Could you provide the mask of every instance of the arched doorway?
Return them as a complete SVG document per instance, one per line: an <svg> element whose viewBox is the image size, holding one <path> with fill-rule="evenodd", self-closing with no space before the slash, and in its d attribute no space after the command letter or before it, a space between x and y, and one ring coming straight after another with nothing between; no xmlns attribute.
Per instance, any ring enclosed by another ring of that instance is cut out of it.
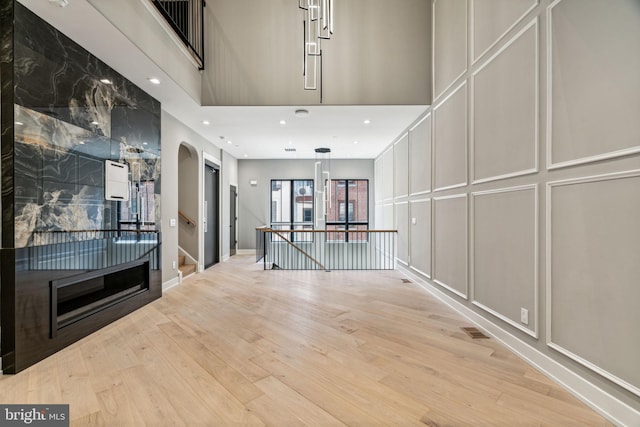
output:
<svg viewBox="0 0 640 427"><path fill-rule="evenodd" d="M199 199L199 178L198 174L199 166L198 151L188 143L182 142L179 147L178 154L178 215L179 219L178 230L178 250L179 268L184 278L197 270L199 251Z"/></svg>

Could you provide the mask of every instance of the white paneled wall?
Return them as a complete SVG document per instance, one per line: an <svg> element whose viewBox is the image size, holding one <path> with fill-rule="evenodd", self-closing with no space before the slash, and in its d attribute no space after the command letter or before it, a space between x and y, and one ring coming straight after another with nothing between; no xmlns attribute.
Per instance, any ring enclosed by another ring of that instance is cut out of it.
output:
<svg viewBox="0 0 640 427"><path fill-rule="evenodd" d="M501 330L524 347L563 368L580 381L569 387L616 423L640 425L640 333L640 219L640 2L636 0L433 0L433 107L389 145L376 162L376 201L386 225L392 224L398 231L398 262L465 309ZM596 389L598 396L584 396Z"/></svg>

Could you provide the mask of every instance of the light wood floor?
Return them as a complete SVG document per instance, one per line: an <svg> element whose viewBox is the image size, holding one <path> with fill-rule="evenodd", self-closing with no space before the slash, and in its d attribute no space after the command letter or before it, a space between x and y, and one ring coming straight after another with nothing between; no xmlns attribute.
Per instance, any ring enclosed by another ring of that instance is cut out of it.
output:
<svg viewBox="0 0 640 427"><path fill-rule="evenodd" d="M70 403L72 425L140 426L185 425L246 425L459 426L607 426L612 425L493 340L470 340L459 328L470 324L413 283L403 283L398 272L312 272L264 271L247 256L237 256L189 279L166 293L163 298L120 320L17 375L0 378L0 403Z"/></svg>

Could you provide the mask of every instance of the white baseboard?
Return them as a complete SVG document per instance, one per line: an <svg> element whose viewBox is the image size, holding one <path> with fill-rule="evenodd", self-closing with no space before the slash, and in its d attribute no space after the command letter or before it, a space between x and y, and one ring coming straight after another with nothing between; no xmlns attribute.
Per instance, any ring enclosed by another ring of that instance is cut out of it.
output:
<svg viewBox="0 0 640 427"><path fill-rule="evenodd" d="M636 410L590 382L575 372L519 339L486 318L478 314L468 307L452 298L427 280L408 268L398 264L397 270L412 279L417 284L457 312L479 326L513 352L569 391L573 395L611 422L618 426L640 426L640 412Z"/></svg>
<svg viewBox="0 0 640 427"><path fill-rule="evenodd" d="M236 254L239 255L254 255L256 254L256 250L254 249L237 249Z"/></svg>
<svg viewBox="0 0 640 427"><path fill-rule="evenodd" d="M180 284L180 277L178 276L174 278L167 281L162 284L162 288L163 292L164 292Z"/></svg>

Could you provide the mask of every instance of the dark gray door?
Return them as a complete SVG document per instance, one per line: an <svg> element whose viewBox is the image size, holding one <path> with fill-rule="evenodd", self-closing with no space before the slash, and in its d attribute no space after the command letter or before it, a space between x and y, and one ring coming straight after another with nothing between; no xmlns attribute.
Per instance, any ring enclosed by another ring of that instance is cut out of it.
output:
<svg viewBox="0 0 640 427"><path fill-rule="evenodd" d="M237 238L236 240L237 211L236 213L237 201L237 190L236 186L230 186L230 256L236 255Z"/></svg>
<svg viewBox="0 0 640 427"><path fill-rule="evenodd" d="M204 230L204 263L206 269L219 261L218 238L219 223L218 218L218 169L206 163L204 177L204 189L205 193L204 202L205 219Z"/></svg>

